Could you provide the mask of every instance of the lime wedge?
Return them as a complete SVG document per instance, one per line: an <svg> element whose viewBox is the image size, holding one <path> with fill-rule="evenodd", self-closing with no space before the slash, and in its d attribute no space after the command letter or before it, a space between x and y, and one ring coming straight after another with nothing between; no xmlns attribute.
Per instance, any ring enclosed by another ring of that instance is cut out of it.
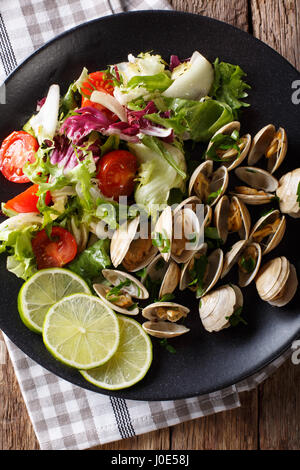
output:
<svg viewBox="0 0 300 470"><path fill-rule="evenodd" d="M37 271L30 279L25 282L20 290L18 297L18 308L20 316L23 322L28 328L37 333L42 333L42 328L45 316L50 307L55 303L65 297L77 293L91 293L89 288L83 279L74 273L68 270L60 268L53 268Z"/></svg>
<svg viewBox="0 0 300 470"><path fill-rule="evenodd" d="M87 369L96 367L102 365L111 358L116 351L119 343L120 336L118 319L115 313L101 301L98 297L85 294L74 294L59 301L51 307L46 315L43 327L43 337L44 343L49 351L55 358L68 365L80 369Z"/></svg>
<svg viewBox="0 0 300 470"><path fill-rule="evenodd" d="M150 338L137 321L122 315L117 315L120 327L120 339L119 346L115 354L110 360L100 367L86 371L80 371L85 379L98 387L110 390L117 390L127 388L139 382L146 374L152 362L152 344Z"/></svg>

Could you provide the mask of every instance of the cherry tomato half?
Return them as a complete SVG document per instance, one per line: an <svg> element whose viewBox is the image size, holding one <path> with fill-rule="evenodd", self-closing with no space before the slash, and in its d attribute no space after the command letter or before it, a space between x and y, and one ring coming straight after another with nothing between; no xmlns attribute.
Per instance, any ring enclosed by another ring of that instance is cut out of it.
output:
<svg viewBox="0 0 300 470"><path fill-rule="evenodd" d="M0 170L7 179L13 182L22 183L29 182L29 179L23 173L23 167L26 162L30 162L31 163L35 161L35 153L38 149L39 146L37 140L30 134L24 131L14 131L3 141L0 150Z"/></svg>
<svg viewBox="0 0 300 470"><path fill-rule="evenodd" d="M82 107L88 106L96 108L105 113L109 119L115 121L119 118L113 113L105 108L103 105L93 102L89 99L91 95L94 90L100 91L108 94L113 95L114 88L113 81L107 78L105 72L98 71L89 74L89 79L82 84L81 90L83 94L82 99Z"/></svg>
<svg viewBox="0 0 300 470"><path fill-rule="evenodd" d="M99 188L104 195L108 197L113 197L116 201L119 196L130 196L134 190L135 178L138 167L138 163L136 157L128 151L122 150L116 150L106 154L100 161L97 168L97 177L99 181Z"/></svg>
<svg viewBox="0 0 300 470"><path fill-rule="evenodd" d="M39 188L38 184L34 184L24 191L5 203L4 208L20 213L39 212L37 205L39 197L36 194ZM45 202L48 206L51 201L51 197L50 192L46 192Z"/></svg>
<svg viewBox="0 0 300 470"><path fill-rule="evenodd" d="M34 254L36 258L38 270L52 267L60 267L68 263L73 260L77 253L77 245L74 236L67 230L58 226L53 226L51 233L51 238L49 238L45 230L39 231L32 241L32 246Z"/></svg>

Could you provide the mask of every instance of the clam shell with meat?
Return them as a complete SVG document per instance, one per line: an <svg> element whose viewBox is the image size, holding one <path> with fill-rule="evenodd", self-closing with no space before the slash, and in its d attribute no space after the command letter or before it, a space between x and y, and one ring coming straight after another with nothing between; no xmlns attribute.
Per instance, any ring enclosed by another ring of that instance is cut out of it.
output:
<svg viewBox="0 0 300 470"><path fill-rule="evenodd" d="M197 252L189 262L184 265L182 269L180 282L179 286L180 290L189 289L196 292L196 298L199 298L211 290L218 281L222 272L223 262L223 251L219 248L216 249L207 256L206 256L207 245L203 244L202 248ZM203 267L202 279L198 279L198 282L192 284L197 278L197 273L195 270L195 266L198 260L202 260L204 268Z"/></svg>
<svg viewBox="0 0 300 470"><path fill-rule="evenodd" d="M250 134L246 134L241 137L237 140L236 144L239 150L233 147L229 149L216 149L217 156L222 164L230 171L240 165L247 156L251 145L251 138ZM240 132L240 122L234 121L225 125L216 132L209 143L207 151L212 147L214 139L217 135L221 134L230 136L234 131ZM206 160L211 158L206 154Z"/></svg>
<svg viewBox="0 0 300 470"><path fill-rule="evenodd" d="M158 298L162 298L164 295L173 293L179 284L181 271L177 263L172 260L170 260L167 264L164 260L161 254L159 254L153 259L151 263L147 266L145 276L142 280L144 283L148 276L153 283L160 283L160 287L158 295Z"/></svg>
<svg viewBox="0 0 300 470"><path fill-rule="evenodd" d="M198 166L193 173L190 179L188 191L190 196L194 194L205 204L212 206L216 203L225 192L227 188L229 179L227 169L224 165L219 167L217 170L213 171L213 161L207 160Z"/></svg>
<svg viewBox="0 0 300 470"><path fill-rule="evenodd" d="M241 240L236 242L226 254L224 258L224 262L223 269L221 276L222 279L227 275L234 265L238 264L238 269L239 287L245 287L250 284L255 277L260 267L262 255L262 251L260 245L257 243L250 242L246 240Z"/></svg>
<svg viewBox="0 0 300 470"><path fill-rule="evenodd" d="M201 231L200 222L196 214L192 209L185 207L173 213L170 207L167 207L160 216L155 226L154 233L155 242L157 245L165 261L168 262L170 257L178 263L184 263L192 257L194 252L198 250Z"/></svg>
<svg viewBox="0 0 300 470"><path fill-rule="evenodd" d="M142 325L146 332L152 336L155 336L159 338L170 338L181 335L189 331L189 329L183 325L175 323L188 315L189 309L179 304L171 302L156 302L145 307L142 312L143 317L149 320Z"/></svg>
<svg viewBox="0 0 300 470"><path fill-rule="evenodd" d="M219 234L220 239L225 243L229 233L238 233L241 239L248 239L251 225L251 218L248 210L244 203L236 196L232 196L231 201L225 194L216 205L214 213L214 222Z"/></svg>
<svg viewBox="0 0 300 470"><path fill-rule="evenodd" d="M248 156L248 165L255 165L264 155L267 160L267 170L272 174L277 170L283 161L286 155L288 146L286 131L281 127L276 131L275 127L272 123L263 128L254 136Z"/></svg>
<svg viewBox="0 0 300 470"><path fill-rule="evenodd" d="M94 284L93 287L95 291L102 301L112 309L120 313L128 315L137 315L139 312L139 308L135 304L134 299L144 300L148 298L149 294L146 288L138 279L126 272L110 269L103 269L102 273L107 283L103 282L103 283ZM113 288L119 288L116 293Z"/></svg>
<svg viewBox="0 0 300 470"><path fill-rule="evenodd" d="M138 237L138 229L140 226L140 217L138 216L131 220L121 225L113 234L110 246L110 255L112 263L117 268L121 263L125 269L130 272L138 271L148 265L158 252L157 248L152 244L151 231L147 223L147 233L142 232ZM142 225L145 229L145 224Z"/></svg>
<svg viewBox="0 0 300 470"><path fill-rule="evenodd" d="M272 250L279 244L283 237L286 229L286 220L284 215L281 215L279 210L273 210L268 213L260 218L253 227L250 235L249 240L254 242L259 243L262 249L262 254L264 255L268 253Z"/></svg>
<svg viewBox="0 0 300 470"><path fill-rule="evenodd" d="M269 173L261 168L251 167L238 167L235 171L236 176L248 186L236 186L231 194L235 195L246 204L255 205L265 204L270 202L274 198L274 194L278 186L278 181Z"/></svg>

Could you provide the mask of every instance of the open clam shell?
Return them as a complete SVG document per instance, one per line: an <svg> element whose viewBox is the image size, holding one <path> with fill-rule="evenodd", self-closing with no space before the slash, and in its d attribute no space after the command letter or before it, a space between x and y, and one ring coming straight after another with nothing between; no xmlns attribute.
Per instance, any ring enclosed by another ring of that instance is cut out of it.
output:
<svg viewBox="0 0 300 470"><path fill-rule="evenodd" d="M95 291L105 305L106 305L113 310L119 313L132 316L138 315L139 311L139 309L136 305L133 309L124 308L111 302L107 300L106 296L109 290L108 286L104 284L94 284L93 287Z"/></svg>
<svg viewBox="0 0 300 470"><path fill-rule="evenodd" d="M238 261L239 271L238 269L239 277L239 286L244 287L248 286L254 279L260 267L261 263L262 255L262 251L260 245L256 243L249 243L240 256ZM247 261L252 259L251 263ZM253 266L250 264L254 262Z"/></svg>
<svg viewBox="0 0 300 470"><path fill-rule="evenodd" d="M219 234L220 239L225 243L227 239L229 233L239 232L238 233L241 239L248 239L251 225L251 218L248 210L243 202L239 200L239 198L235 196L231 197L231 202L225 194L219 201L215 207L214 218L214 222Z"/></svg>
<svg viewBox="0 0 300 470"><path fill-rule="evenodd" d="M262 253L263 255L268 253L272 250L279 244L283 237L286 229L286 221L285 216L282 216L278 210L273 210L259 219L253 227L250 235L249 240L260 244L262 249Z"/></svg>
<svg viewBox="0 0 300 470"><path fill-rule="evenodd" d="M142 310L143 317L151 321L166 321L174 323L187 316L190 310L186 307L180 304L175 303L171 302L156 302L149 305Z"/></svg>
<svg viewBox="0 0 300 470"><path fill-rule="evenodd" d="M226 150L228 151L223 151L220 159L223 165L227 167L228 171L230 171L240 165L247 155L249 151L251 144L251 137L249 133L240 137L238 144L240 148L240 156L235 148ZM216 135L220 134L227 135L231 135L235 131L240 131L240 122L234 121L225 125L216 132L212 138L208 146L207 150L209 150L213 144L213 140ZM210 159L207 155L205 159Z"/></svg>
<svg viewBox="0 0 300 470"><path fill-rule="evenodd" d="M275 127L273 124L269 124L261 129L253 138L251 147L248 156L248 165L254 165L260 160L267 150L273 139L275 134Z"/></svg>
<svg viewBox="0 0 300 470"><path fill-rule="evenodd" d="M163 321L156 322L154 321L147 321L142 324L143 329L151 336L163 339L163 338L170 339L177 336L180 336L190 331L188 328L183 325L179 324L171 323Z"/></svg>
<svg viewBox="0 0 300 470"><path fill-rule="evenodd" d="M219 331L230 326L229 317L234 313L236 309L242 306L243 298L241 291L237 286L230 285L228 284L215 289L202 297L199 306L199 310L200 318L205 329L210 332Z"/></svg>
<svg viewBox="0 0 300 470"><path fill-rule="evenodd" d="M206 255L207 248L207 244L203 243L199 249L193 256L190 260L183 265L181 272L179 287L181 291L186 289L192 281L191 275L191 271L193 267L195 259ZM195 288L191 287L190 288L191 290L195 290Z"/></svg>
<svg viewBox="0 0 300 470"><path fill-rule="evenodd" d="M158 296L161 298L167 294L172 294L178 286L180 279L181 272L179 267L172 259L168 264L164 261L161 254L158 254L154 259L149 265L146 270L146 275L145 277L149 276L152 281L157 281L161 282L161 284Z"/></svg>
<svg viewBox="0 0 300 470"><path fill-rule="evenodd" d="M207 268L203 282L203 286L201 296L205 295L208 292L213 288L218 281L221 275L223 266L223 261L224 257L223 252L219 247L208 256L207 261ZM200 297L200 295L196 295L196 299Z"/></svg>
<svg viewBox="0 0 300 470"><path fill-rule="evenodd" d="M171 254L171 250L173 234L173 215L171 207L167 206L160 215L156 223L154 230L154 237L159 241L158 248L164 259L167 263L169 261Z"/></svg>
<svg viewBox="0 0 300 470"><path fill-rule="evenodd" d="M137 279L133 276L126 272L117 270L109 269L102 269L102 273L104 277L107 281L114 286L116 286L125 281L130 281L127 286L122 287L122 291L128 293L132 297L139 299L145 299L149 298L149 294L145 286Z"/></svg>
<svg viewBox="0 0 300 470"><path fill-rule="evenodd" d="M211 206L215 204L225 192L227 188L229 179L228 174L228 169L224 166L219 167L216 171L213 171L213 161L207 160L197 167L193 173L190 179L188 191L190 196L194 194L199 197L202 202Z"/></svg>
<svg viewBox="0 0 300 470"><path fill-rule="evenodd" d="M265 153L265 155L268 161L267 168L271 174L275 172L279 167L283 161L286 155L288 147L288 143L287 136L285 129L280 127L275 134L270 144Z"/></svg>
<svg viewBox="0 0 300 470"><path fill-rule="evenodd" d="M121 225L113 234L110 247L110 254L112 263L114 267L118 267L122 263L125 269L130 272L135 272L147 266L157 253L157 248L152 245L151 230L149 229L147 234L139 234L142 236L136 237L140 222L140 217L138 216L132 220Z"/></svg>
<svg viewBox="0 0 300 470"><path fill-rule="evenodd" d="M200 231L200 222L195 212L188 208L184 208L174 214L173 231L173 235L171 249L171 257L178 263L184 263L188 261L198 249L199 245Z"/></svg>
<svg viewBox="0 0 300 470"><path fill-rule="evenodd" d="M278 180L269 173L261 168L251 167L240 167L235 170L236 176L241 180L251 187L251 188L260 189L266 192L274 193L278 187Z"/></svg>
<svg viewBox="0 0 300 470"><path fill-rule="evenodd" d="M278 186L278 181L268 172L259 168L251 167L240 167L235 170L235 172L238 177L249 186L236 186L232 194L236 195L246 204L257 205L269 203L274 197L273 191L274 193Z"/></svg>
<svg viewBox="0 0 300 470"><path fill-rule="evenodd" d="M236 196L232 196L230 203L228 218L228 229L229 233L238 232L239 237L242 239L248 239L250 231L251 225L251 219L250 214L245 204Z"/></svg>
<svg viewBox="0 0 300 470"><path fill-rule="evenodd" d="M222 272L220 277L223 278L227 275L233 266L237 263L240 256L247 245L247 240L240 240L234 244L226 254L224 258L224 260Z"/></svg>

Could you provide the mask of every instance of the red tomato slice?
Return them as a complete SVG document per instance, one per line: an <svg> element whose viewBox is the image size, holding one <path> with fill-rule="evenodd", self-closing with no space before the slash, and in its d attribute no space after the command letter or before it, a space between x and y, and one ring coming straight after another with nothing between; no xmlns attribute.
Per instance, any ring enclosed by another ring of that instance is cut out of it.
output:
<svg viewBox="0 0 300 470"><path fill-rule="evenodd" d="M34 184L23 192L18 195L5 203L4 208L20 213L39 212L37 205L39 197L36 194L39 188L38 184ZM48 205L51 201L51 197L50 192L46 192L45 204Z"/></svg>
<svg viewBox="0 0 300 470"><path fill-rule="evenodd" d="M77 245L74 236L67 230L58 226L53 226L51 233L51 240L48 236L45 230L39 231L32 241L32 248L37 261L37 265L38 269L43 269L53 267L60 267L68 263L73 260L77 253Z"/></svg>
<svg viewBox="0 0 300 470"><path fill-rule="evenodd" d="M138 163L136 157L128 151L122 150L116 150L106 154L99 162L97 170L97 177L99 181L99 188L104 195L108 197L113 197L116 201L120 195L130 196L134 189L135 181L134 181L138 167Z"/></svg>
<svg viewBox="0 0 300 470"><path fill-rule="evenodd" d="M106 114L109 119L115 121L119 118L113 113L100 104L90 101L90 97L93 91L96 90L112 95L113 95L114 87L112 79L106 79L106 72L97 71L89 74L89 79L83 83L81 90L84 96L82 96L82 107L89 106L98 109Z"/></svg>
<svg viewBox="0 0 300 470"><path fill-rule="evenodd" d="M3 141L0 150L0 169L3 174L8 180L19 183L25 183L31 181L23 173L23 167L25 163L29 161L31 163L35 161L35 153L39 147L37 140L30 134L24 131L14 131Z"/></svg>

